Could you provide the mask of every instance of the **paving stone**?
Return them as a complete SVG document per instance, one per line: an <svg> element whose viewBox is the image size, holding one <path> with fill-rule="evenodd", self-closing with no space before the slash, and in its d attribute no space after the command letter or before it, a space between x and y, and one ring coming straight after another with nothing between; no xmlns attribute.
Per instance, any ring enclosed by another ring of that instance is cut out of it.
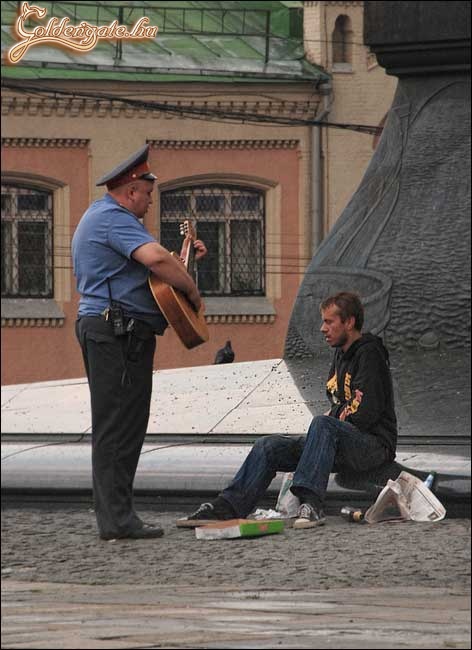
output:
<svg viewBox="0 0 472 650"><path fill-rule="evenodd" d="M282 534L253 539L197 541L194 531L174 527L175 520L187 513L149 509L139 512L146 521L160 521L167 534L158 540L124 540L106 543L97 538L93 511L87 506L49 507L4 507L2 514L2 648L279 648L470 648L470 520L448 518L440 522L366 525L351 524L338 517L328 517L327 526L309 531L287 530Z"/></svg>

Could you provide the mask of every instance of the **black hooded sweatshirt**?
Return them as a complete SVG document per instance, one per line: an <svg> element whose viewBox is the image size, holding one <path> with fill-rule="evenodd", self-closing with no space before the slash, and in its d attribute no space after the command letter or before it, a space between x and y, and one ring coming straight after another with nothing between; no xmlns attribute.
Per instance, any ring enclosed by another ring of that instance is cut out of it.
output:
<svg viewBox="0 0 472 650"><path fill-rule="evenodd" d="M394 407L394 399L388 352L380 338L367 332L357 340L344 353L340 347L336 350L327 383L327 392L331 405L330 415L338 419L345 408L348 414L344 421L351 423L362 432L372 434L379 437L391 453L391 461L395 456L397 437L397 422Z"/></svg>

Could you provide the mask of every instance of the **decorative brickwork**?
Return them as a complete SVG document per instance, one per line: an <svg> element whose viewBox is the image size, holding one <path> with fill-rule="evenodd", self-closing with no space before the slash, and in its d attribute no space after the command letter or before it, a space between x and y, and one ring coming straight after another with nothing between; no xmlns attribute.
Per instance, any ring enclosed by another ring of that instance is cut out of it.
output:
<svg viewBox="0 0 472 650"><path fill-rule="evenodd" d="M130 105L118 98L95 99L86 97L39 98L5 93L2 97L2 114L20 116L26 115L47 117L51 115L77 117L81 115L88 117L139 118L144 119L150 117L159 118L163 116L167 119L181 119L182 115L174 111L174 107L183 111L187 108L209 109L242 114L260 114L281 117L311 119L316 113L319 101L288 101L284 100L262 101L207 101L203 102L185 101L159 100L162 110L157 107L153 107L153 99L143 99L144 105ZM166 107L172 107L173 112L167 112Z"/></svg>
<svg viewBox="0 0 472 650"><path fill-rule="evenodd" d="M64 318L38 318L34 319L28 318L1 318L1 327L54 327L64 327Z"/></svg>
<svg viewBox="0 0 472 650"><path fill-rule="evenodd" d="M2 147L29 148L85 148L89 143L89 139L69 139L63 138L59 139L39 138L10 138L6 137L1 140Z"/></svg>
<svg viewBox="0 0 472 650"><path fill-rule="evenodd" d="M205 316L205 319L208 324L268 324L275 322L275 315L212 315L210 316Z"/></svg>
<svg viewBox="0 0 472 650"><path fill-rule="evenodd" d="M166 149L182 149L189 150L194 149L198 150L205 149L216 149L220 150L237 149L295 149L299 145L299 141L295 139L289 140L180 140L151 140L149 142L153 148Z"/></svg>

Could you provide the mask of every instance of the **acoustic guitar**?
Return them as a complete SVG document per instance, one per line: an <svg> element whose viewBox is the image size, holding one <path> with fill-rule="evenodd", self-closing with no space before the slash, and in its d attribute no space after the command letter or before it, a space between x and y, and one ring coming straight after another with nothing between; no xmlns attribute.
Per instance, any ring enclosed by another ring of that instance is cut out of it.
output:
<svg viewBox="0 0 472 650"><path fill-rule="evenodd" d="M184 345L189 349L193 348L209 340L209 334L203 308L197 313L185 294L160 280L151 272L148 281L152 294L161 311ZM182 261L190 275L195 279L195 260L193 243L195 239L195 232L190 221L185 221L180 227L180 234L184 236L184 239L180 256L173 251L172 255Z"/></svg>

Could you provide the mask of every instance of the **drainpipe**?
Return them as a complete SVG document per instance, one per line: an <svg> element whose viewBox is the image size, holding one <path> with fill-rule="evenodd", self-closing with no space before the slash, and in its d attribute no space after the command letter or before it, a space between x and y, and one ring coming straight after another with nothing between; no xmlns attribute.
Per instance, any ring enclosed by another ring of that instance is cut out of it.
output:
<svg viewBox="0 0 472 650"><path fill-rule="evenodd" d="M311 177L311 253L314 255L323 238L324 233L323 212L323 185L322 152L321 127L317 126L312 126L311 135L311 148L312 154ZM326 83L319 86L318 90L322 97L321 104L315 117L316 121L321 121L325 119L329 113L331 105L331 99L332 87L330 83Z"/></svg>

